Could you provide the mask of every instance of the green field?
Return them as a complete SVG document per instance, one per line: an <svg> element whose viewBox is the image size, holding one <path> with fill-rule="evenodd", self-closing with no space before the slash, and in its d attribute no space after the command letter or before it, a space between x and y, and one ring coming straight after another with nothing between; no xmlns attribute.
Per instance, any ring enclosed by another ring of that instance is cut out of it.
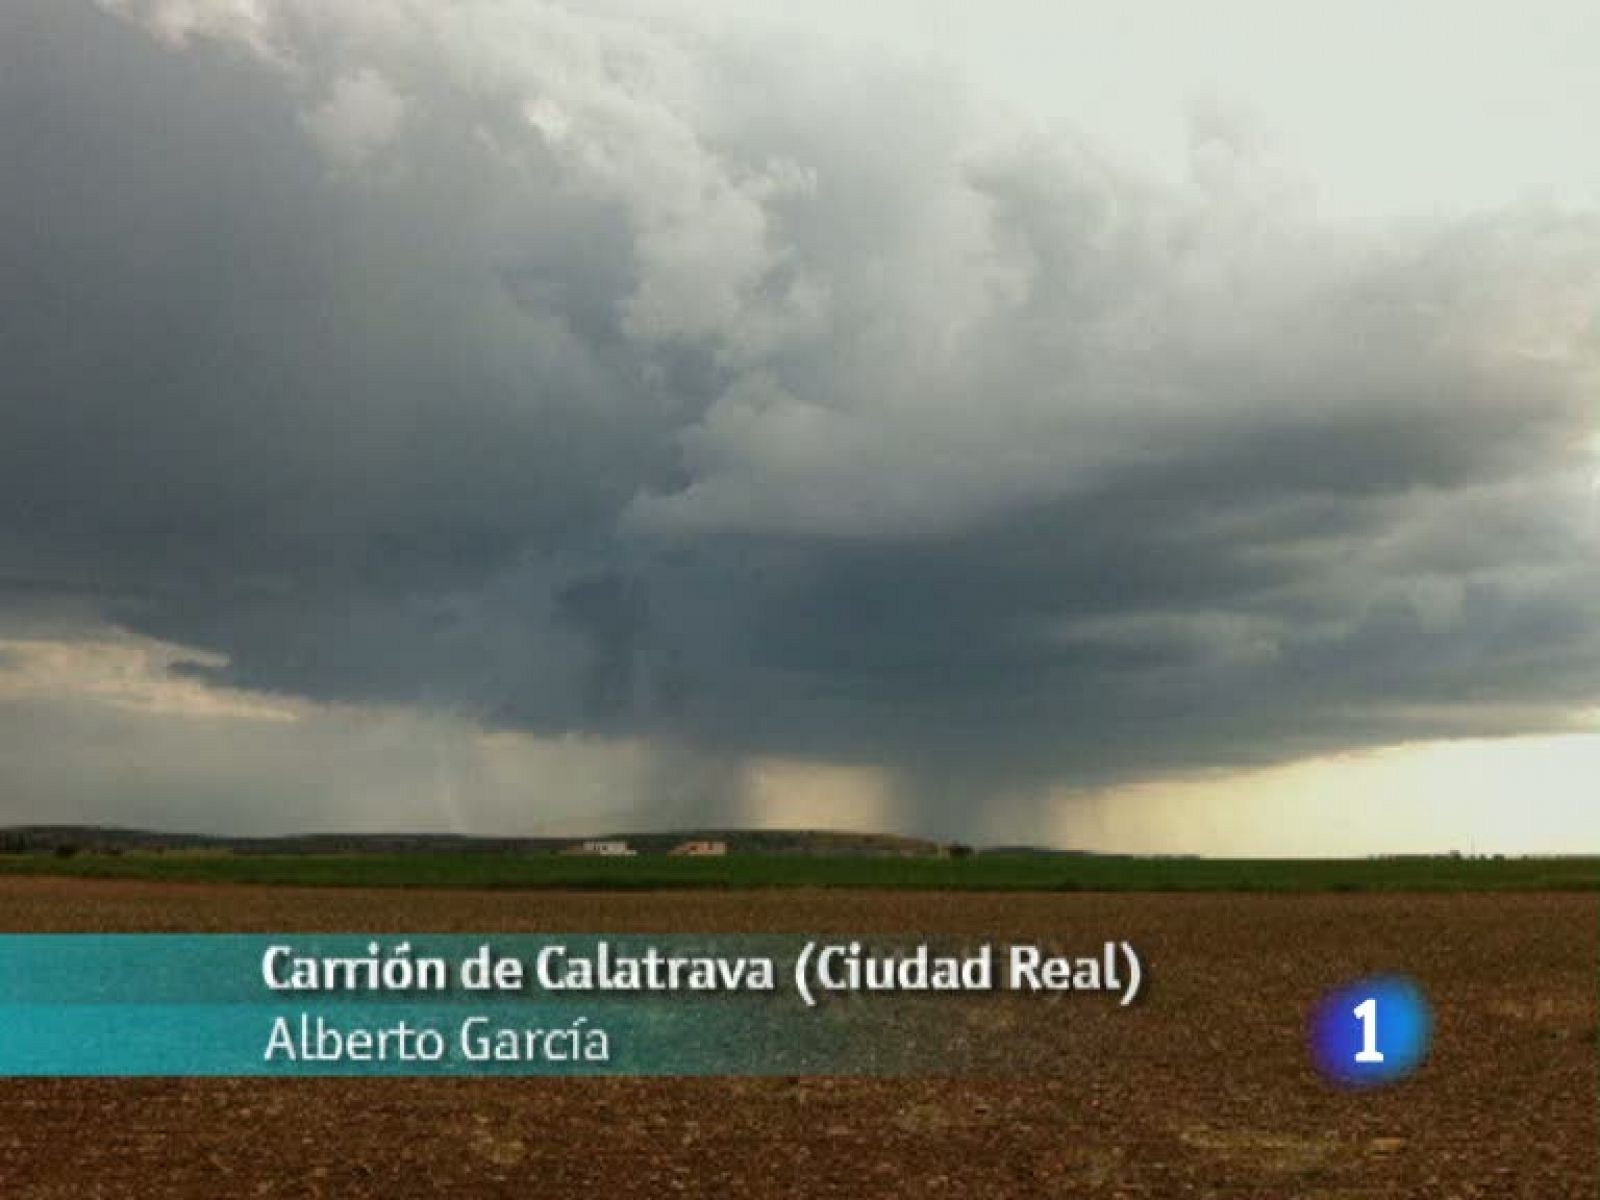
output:
<svg viewBox="0 0 1600 1200"><path fill-rule="evenodd" d="M1600 858L1510 859L1412 858L1377 860L1237 860L1028 855L981 855L963 859L736 855L716 860L651 856L621 859L535 855L448 854L256 855L130 852L112 855L0 855L0 874L311 886L641 890L645 889L830 887L932 890L1049 891L1246 891L1287 892L1600 890Z"/></svg>

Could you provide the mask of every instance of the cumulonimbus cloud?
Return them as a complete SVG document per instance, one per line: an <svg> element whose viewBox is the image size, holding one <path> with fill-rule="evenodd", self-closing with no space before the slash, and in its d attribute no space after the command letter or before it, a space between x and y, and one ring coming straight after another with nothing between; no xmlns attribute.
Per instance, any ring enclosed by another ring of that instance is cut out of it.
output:
<svg viewBox="0 0 1600 1200"><path fill-rule="evenodd" d="M1096 780L1428 736L1558 728L1600 692L1592 454L1600 364L1600 216L1531 206L1432 224L1350 225L1323 220L1291 171L1227 120L1197 120L1189 180L1161 184L1084 137L1037 131L975 107L950 80L738 31L547 4L316 4L287 0L103 0L107 16L36 2L3 19L0 137L14 171L0 187L11 277L31 284L6 290L8 430L0 455L5 570L94 582L115 620L225 658L227 683L322 697L440 705L495 725L666 736L720 752L814 755L958 781L964 798L1022 779Z"/></svg>

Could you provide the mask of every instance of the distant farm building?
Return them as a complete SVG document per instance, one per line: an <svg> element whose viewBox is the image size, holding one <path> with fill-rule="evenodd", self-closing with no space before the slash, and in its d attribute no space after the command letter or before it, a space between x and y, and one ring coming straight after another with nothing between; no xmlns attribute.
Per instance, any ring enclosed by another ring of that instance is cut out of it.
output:
<svg viewBox="0 0 1600 1200"><path fill-rule="evenodd" d="M727 842L722 840L691 840L678 844L669 851L670 856L697 857L724 857L728 852Z"/></svg>
<svg viewBox="0 0 1600 1200"><path fill-rule="evenodd" d="M637 853L625 840L615 839L605 839L603 840L587 840L568 847L562 853L573 855L612 857L626 857L633 856Z"/></svg>

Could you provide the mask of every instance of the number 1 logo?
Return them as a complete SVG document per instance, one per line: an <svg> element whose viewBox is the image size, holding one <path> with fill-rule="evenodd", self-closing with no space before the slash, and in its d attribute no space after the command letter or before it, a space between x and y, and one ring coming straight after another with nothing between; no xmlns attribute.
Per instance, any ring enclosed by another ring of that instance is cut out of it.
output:
<svg viewBox="0 0 1600 1200"><path fill-rule="evenodd" d="M1363 1024L1363 1047L1354 1057L1355 1062L1361 1064L1382 1064L1385 1060L1384 1054L1377 1049L1377 1002L1375 997L1370 997L1352 1010L1354 1016Z"/></svg>
<svg viewBox="0 0 1600 1200"><path fill-rule="evenodd" d="M1361 1088L1391 1084L1413 1073L1425 1059L1431 1038L1432 1015L1420 989L1412 980L1396 975L1357 980L1328 992L1312 1008L1307 1030L1308 1049L1314 1066L1325 1078L1339 1085Z"/></svg>

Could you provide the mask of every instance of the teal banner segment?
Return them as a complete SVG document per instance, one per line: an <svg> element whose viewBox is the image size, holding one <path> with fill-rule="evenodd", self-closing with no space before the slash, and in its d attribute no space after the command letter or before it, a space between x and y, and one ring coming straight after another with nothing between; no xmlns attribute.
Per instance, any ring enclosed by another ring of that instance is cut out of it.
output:
<svg viewBox="0 0 1600 1200"><path fill-rule="evenodd" d="M651 1002L614 1004L598 1015L592 1006L512 1005L331 1005L318 1008L207 1005L7 1006L0 1015L0 1074L15 1076L174 1076L659 1075L800 1074L851 1070L832 1046L799 1029L752 1018L715 1002L707 1008Z"/></svg>
<svg viewBox="0 0 1600 1200"><path fill-rule="evenodd" d="M612 979L631 962L679 960L675 978L690 984L689 962L701 958L729 964L771 963L775 991L789 987L788 972L805 939L767 936L529 935L173 935L0 935L0 1005L38 1003L249 1004L289 992L380 1003L409 1003L419 995L447 1002L471 1002L497 990L533 994L545 991L539 966L569 981L588 964L605 963ZM504 975L481 979L466 971L485 948L496 963L511 959L523 965L521 987L506 989ZM759 981L747 970L735 979L719 971L717 991L745 991ZM423 964L443 964L444 987L435 986ZM301 977L312 962L318 967L316 986L307 986ZM591 988L597 999L629 991ZM268 974L277 981L293 987L270 988Z"/></svg>
<svg viewBox="0 0 1600 1200"><path fill-rule="evenodd" d="M804 1004L795 987L794 968L805 938L741 937L361 935L0 935L0 1076L770 1075L883 1073L928 1066L928 1048L896 1014L894 1002Z"/></svg>

